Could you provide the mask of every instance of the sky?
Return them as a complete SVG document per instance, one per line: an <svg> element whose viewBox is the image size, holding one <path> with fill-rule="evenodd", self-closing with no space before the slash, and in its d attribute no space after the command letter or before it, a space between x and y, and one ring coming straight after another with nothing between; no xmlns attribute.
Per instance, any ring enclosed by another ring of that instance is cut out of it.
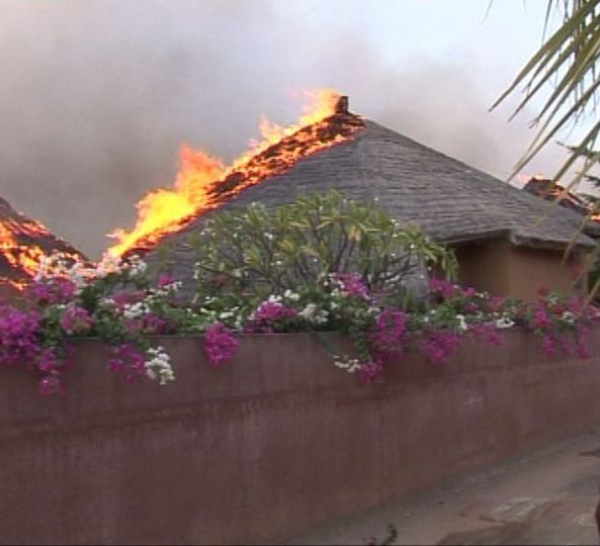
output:
<svg viewBox="0 0 600 546"><path fill-rule="evenodd" d="M488 110L542 41L546 0L462 0L57 0L1 0L0 5L0 194L19 210L36 219L95 259L109 244L106 234L116 228L132 228L136 215L135 204L149 189L171 185L177 171L178 154L184 142L229 161L246 150L249 141L257 137L260 115L282 125L295 121L302 107L294 91L331 86L350 96L350 110L505 180L532 137L533 108L508 123L517 95L492 113ZM553 174L566 156L563 148L553 144L528 169L527 174Z"/></svg>

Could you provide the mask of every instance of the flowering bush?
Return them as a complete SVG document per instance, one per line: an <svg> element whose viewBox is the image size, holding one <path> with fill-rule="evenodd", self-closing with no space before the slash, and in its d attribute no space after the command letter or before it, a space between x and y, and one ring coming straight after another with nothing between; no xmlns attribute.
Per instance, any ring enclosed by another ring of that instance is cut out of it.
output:
<svg viewBox="0 0 600 546"><path fill-rule="evenodd" d="M523 322L525 327L534 333L541 341L544 352L550 355L558 351L568 354L575 354L582 358L590 357L585 341L585 337L589 332L591 323L596 316L596 309L591 306L584 306L582 300L576 297L568 297L542 290L538 294L537 304L521 310L515 318Z"/></svg>
<svg viewBox="0 0 600 546"><path fill-rule="evenodd" d="M228 313L221 310L218 297L210 297L201 302L200 315L214 317L217 321L205 339L213 347L206 350L212 363L220 364L226 360L221 345L232 355L234 332L256 333L341 331L353 341L355 355L340 354L328 344L327 337L317 336L331 352L334 365L369 382L381 377L386 367L411 353L423 353L432 363L441 364L452 358L462 341L468 338L476 338L488 344L497 345L501 342L501 329L520 327L535 334L540 340L542 349L548 354L564 352L586 358L588 354L584 338L597 314L595 307L583 305L583 301L577 297L566 298L555 294L541 293L537 302L528 303L512 298L494 297L471 288L464 289L450 281L436 278L431 280L427 300L402 307L392 304L389 292L371 292L359 274L344 273L322 276L314 286L301 286L295 291L287 289L280 294L271 294L265 299L247 296L227 296L236 313Z"/></svg>
<svg viewBox="0 0 600 546"><path fill-rule="evenodd" d="M402 226L374 202L364 204L346 199L339 192L331 191L324 194L312 194L299 197L293 202L271 209L257 202L242 210L222 211L206 220L203 230L189 235L188 242L191 248L195 249L197 260L195 271L196 287L199 297L228 294L250 294L265 298L270 294L281 294L287 289L314 286L321 277L334 273L343 274L360 273L361 280L372 289L380 290L392 286L396 292L403 282L424 273L427 266L438 266L447 272L458 269L454 253L447 247L429 240L422 231L413 226Z"/></svg>
<svg viewBox="0 0 600 546"><path fill-rule="evenodd" d="M424 297L410 299L402 283L373 283L372 271L361 274L347 270L336 272L321 271L311 282L304 282L295 287L285 286L266 295L260 290L244 290L242 283L235 290L223 291L221 286L198 291L192 304L183 305L177 298L180 284L170 277L160 276L154 284L148 280L145 263L135 258L123 262L108 259L93 267L64 263L57 257L43 262L39 273L21 303L0 305L0 364L26 367L37 375L40 393L44 394L65 393L63 375L72 363L74 339L84 336L98 337L113 348L107 367L128 383L145 377L164 385L176 379L169 356L164 347L152 345L153 334L203 333L204 351L211 365L218 367L232 358L238 346L237 333L275 334L282 332L312 332L330 349L333 365L368 382L379 380L387 367L413 353L424 354L433 364L441 364L451 359L464 339L476 338L490 344L499 344L501 329L520 327L538 337L545 354L563 352L584 358L589 356L585 338L598 314L596 309L579 299L541 291L536 302L528 303L512 298L493 297L472 288L463 288L446 279L431 278ZM353 342L354 354L342 354L329 344L325 331L343 332Z"/></svg>
<svg viewBox="0 0 600 546"><path fill-rule="evenodd" d="M162 347L152 347L147 334L168 333L176 330L178 310L171 299L178 289L178 284L168 279L161 279L156 287L151 287L144 274L146 265L136 258L124 263L107 259L93 269L78 263L70 264L56 256L43 261L37 275L20 304L0 306L0 363L7 365L24 365L39 375L39 389L42 394L64 393L63 374L71 363L74 339L83 336L96 336L113 346L113 356L108 364L110 370L121 375L125 381L132 381L143 375L165 384L175 379L168 356Z"/></svg>

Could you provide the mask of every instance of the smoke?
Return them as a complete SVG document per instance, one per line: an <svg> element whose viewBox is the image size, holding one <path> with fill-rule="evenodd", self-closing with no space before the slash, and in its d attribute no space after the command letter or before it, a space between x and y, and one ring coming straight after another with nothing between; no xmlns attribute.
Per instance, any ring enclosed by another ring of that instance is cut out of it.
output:
<svg viewBox="0 0 600 546"><path fill-rule="evenodd" d="M135 218L134 204L151 188L170 185L176 172L178 151L184 142L229 160L245 151L248 141L256 135L260 113L279 123L293 122L302 106L290 99L288 90L330 86L350 95L350 109L501 178L507 176L532 136L522 122L506 124L507 112L488 114L487 109L503 88L480 81L481 58L444 62L422 56L384 61L362 31L343 25L317 26L314 10L329 9L325 2L308 10L269 0L105 0L69 1L3 0L0 10L0 111L0 195L21 211L44 222L50 229L93 257L98 257L108 243L105 234L118 227L131 228ZM555 151L532 166L532 170L553 171L563 157Z"/></svg>

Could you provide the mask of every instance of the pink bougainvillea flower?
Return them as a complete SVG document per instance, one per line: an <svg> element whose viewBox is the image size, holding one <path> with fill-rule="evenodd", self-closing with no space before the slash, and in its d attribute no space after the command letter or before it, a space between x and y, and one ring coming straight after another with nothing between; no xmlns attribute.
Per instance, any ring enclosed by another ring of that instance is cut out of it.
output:
<svg viewBox="0 0 600 546"><path fill-rule="evenodd" d="M217 322L210 326L206 331L204 335L204 351L212 365L217 366L233 357L238 346L238 342L234 337L232 331L220 322Z"/></svg>

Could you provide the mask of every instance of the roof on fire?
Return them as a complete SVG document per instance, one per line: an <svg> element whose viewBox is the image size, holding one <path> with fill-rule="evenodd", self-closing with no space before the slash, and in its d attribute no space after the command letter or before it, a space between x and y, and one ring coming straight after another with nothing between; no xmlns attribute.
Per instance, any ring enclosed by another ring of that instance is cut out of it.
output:
<svg viewBox="0 0 600 546"><path fill-rule="evenodd" d="M563 246L569 243L581 219L579 215L563 208L549 207L547 203L500 180L371 121L365 121L365 128L355 134L353 138L300 160L284 173L266 180L226 200L219 208L244 206L255 200L272 206L291 201L299 194L335 188L349 198L357 200L377 199L382 207L399 220L420 225L433 239L451 243L490 237L495 234L508 238L513 244L531 246ZM584 235L577 241L586 246L594 243ZM183 231L197 227L197 219Z"/></svg>
<svg viewBox="0 0 600 546"><path fill-rule="evenodd" d="M418 225L436 241L454 243L503 238L515 245L563 249L570 243L580 224L581 216L574 211L551 205L539 198L371 121L365 120L364 127L347 140L299 160L289 170L226 198L218 208L193 220L178 232L167 236L164 241L176 253L171 262L182 264L186 262L185 234L201 228L206 217L220 210L241 207L255 201L274 206L292 201L301 194L335 188L348 198L361 201L374 199L394 217L402 222ZM585 247L594 245L593 239L581 233L575 243ZM154 250L147 258L152 260Z"/></svg>
<svg viewBox="0 0 600 546"><path fill-rule="evenodd" d="M31 279L32 275L22 264L22 259L29 252L33 253L38 249L49 255L54 251L85 259L83 255L67 242L54 235L40 223L13 209L7 201L0 197L0 281L26 281Z"/></svg>

